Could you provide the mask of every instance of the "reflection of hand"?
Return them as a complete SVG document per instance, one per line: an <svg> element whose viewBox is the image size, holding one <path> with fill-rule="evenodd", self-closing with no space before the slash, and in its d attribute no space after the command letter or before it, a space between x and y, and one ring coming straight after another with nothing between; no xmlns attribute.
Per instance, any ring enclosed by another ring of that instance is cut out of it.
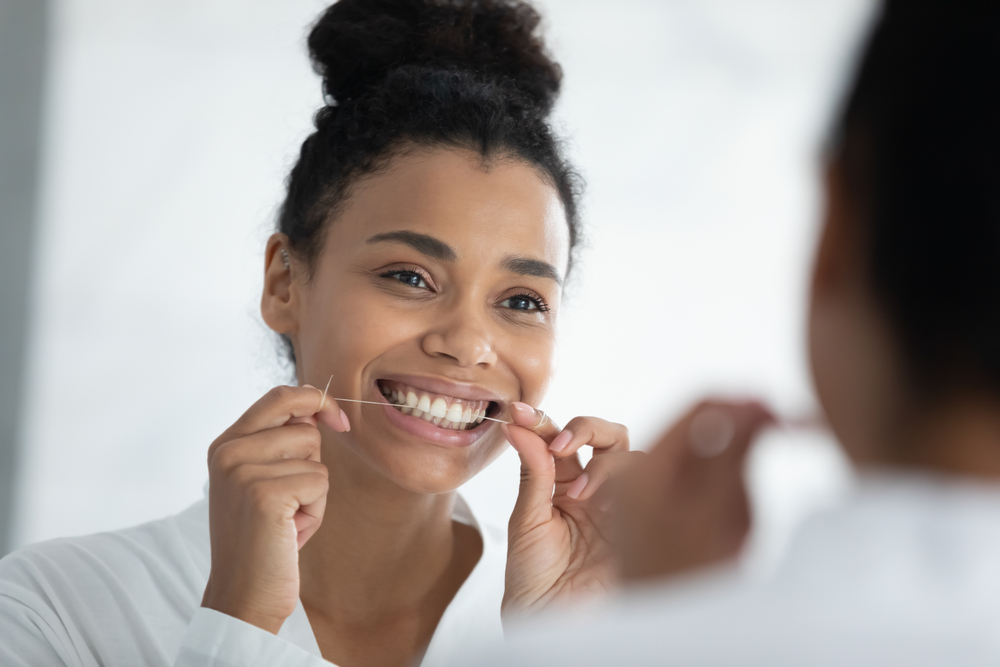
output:
<svg viewBox="0 0 1000 667"><path fill-rule="evenodd" d="M750 524L750 512L743 476L744 461L750 445L762 427L774 421L772 414L759 402L706 401L693 408L663 436L640 466L632 466L616 478L614 485L614 530L616 555L623 580L633 580L663 576L711 564L736 555L746 537Z"/></svg>
<svg viewBox="0 0 1000 667"><path fill-rule="evenodd" d="M607 502L603 484L630 459L643 454L629 452L627 429L621 425L590 417L576 417L562 431L545 415L522 403L514 403L512 411L513 425L503 427L506 436L521 458L521 481L519 493L509 526L509 543L503 613L531 614L541 610L554 601L567 599L576 594L606 591L614 577L614 568L603 522L606 515L601 505ZM590 445L595 453L585 469L581 464L577 452L582 445Z"/></svg>
<svg viewBox="0 0 1000 667"><path fill-rule="evenodd" d="M321 402L321 392L308 385L301 387L278 386L266 394L210 446L208 456L210 475L209 504L210 509L211 571L201 604L275 633L294 609L299 597L298 551L316 531L322 522L328 487L328 470L320 461L319 421L339 433L350 429L346 417L332 398Z"/></svg>

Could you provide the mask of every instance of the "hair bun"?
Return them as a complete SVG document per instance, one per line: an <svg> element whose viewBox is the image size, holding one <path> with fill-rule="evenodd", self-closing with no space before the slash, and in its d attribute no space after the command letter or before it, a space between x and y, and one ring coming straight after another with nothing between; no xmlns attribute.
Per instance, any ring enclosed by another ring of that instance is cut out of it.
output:
<svg viewBox="0 0 1000 667"><path fill-rule="evenodd" d="M536 32L541 20L534 8L520 0L342 0L332 5L319 17L308 38L308 45L315 70L322 76L325 93L340 103L359 97L368 88L377 84L397 67L418 66L466 70L488 78L509 81L547 113L558 95L562 75L561 68L547 55L542 38Z"/></svg>

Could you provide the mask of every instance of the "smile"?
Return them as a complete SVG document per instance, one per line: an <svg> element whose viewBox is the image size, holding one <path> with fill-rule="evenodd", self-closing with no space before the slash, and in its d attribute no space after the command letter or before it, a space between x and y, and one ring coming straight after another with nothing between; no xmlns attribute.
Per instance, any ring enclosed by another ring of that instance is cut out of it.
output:
<svg viewBox="0 0 1000 667"><path fill-rule="evenodd" d="M485 400L472 400L433 393L398 382L386 380L378 380L378 388L389 404L404 414L427 421L439 428L460 431L473 430L488 416L495 403Z"/></svg>

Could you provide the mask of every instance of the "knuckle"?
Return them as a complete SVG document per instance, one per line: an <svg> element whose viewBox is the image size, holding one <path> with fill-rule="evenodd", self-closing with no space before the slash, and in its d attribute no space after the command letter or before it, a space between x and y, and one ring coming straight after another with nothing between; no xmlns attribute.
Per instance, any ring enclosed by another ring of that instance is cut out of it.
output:
<svg viewBox="0 0 1000 667"><path fill-rule="evenodd" d="M283 402L288 400L295 394L295 388L287 385L278 385L269 390L267 395L272 400L276 402Z"/></svg>
<svg viewBox="0 0 1000 667"><path fill-rule="evenodd" d="M230 473L230 476L237 485L244 486L250 486L256 476L255 472L251 466L245 465L234 466Z"/></svg>
<svg viewBox="0 0 1000 667"><path fill-rule="evenodd" d="M220 444L216 449L209 462L210 470L219 473L224 473L229 471L239 463L239 448L236 441L231 441Z"/></svg>
<svg viewBox="0 0 1000 667"><path fill-rule="evenodd" d="M310 451L317 449L321 443L321 435L318 429L310 424L300 423L284 426L281 433L286 436L283 441L283 445L278 454L278 458L285 459L296 457L296 451L300 450L304 448Z"/></svg>
<svg viewBox="0 0 1000 667"><path fill-rule="evenodd" d="M252 505L259 509L265 509L270 506L273 501L274 491L274 486L271 480L262 479L258 479L251 482L246 485L246 494L249 501Z"/></svg>
<svg viewBox="0 0 1000 667"><path fill-rule="evenodd" d="M299 432L305 443L313 448L318 448L321 444L321 435L318 428L308 424L302 424L300 427Z"/></svg>

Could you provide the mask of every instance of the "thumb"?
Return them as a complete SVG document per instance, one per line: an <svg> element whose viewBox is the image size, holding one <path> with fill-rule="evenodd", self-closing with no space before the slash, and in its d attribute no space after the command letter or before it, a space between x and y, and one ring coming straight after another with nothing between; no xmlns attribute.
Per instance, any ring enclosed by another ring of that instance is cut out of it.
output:
<svg viewBox="0 0 1000 667"><path fill-rule="evenodd" d="M518 495L510 521L510 529L512 533L529 528L548 521L552 518L552 498L555 481L555 468L554 459L545 441L532 431L512 424L508 425L504 424L501 429L519 456L521 463L521 479Z"/></svg>

